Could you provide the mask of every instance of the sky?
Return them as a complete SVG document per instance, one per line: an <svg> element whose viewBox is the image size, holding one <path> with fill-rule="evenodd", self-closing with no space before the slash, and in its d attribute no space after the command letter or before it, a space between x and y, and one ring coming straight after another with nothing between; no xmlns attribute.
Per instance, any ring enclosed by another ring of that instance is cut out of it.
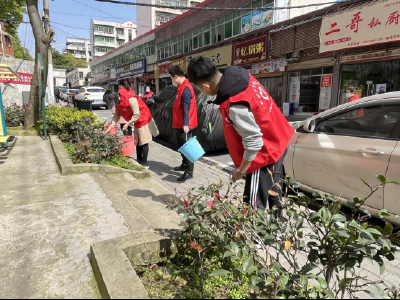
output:
<svg viewBox="0 0 400 300"><path fill-rule="evenodd" d="M123 5L117 4L97 2L93 0L50 0L50 15L51 25L56 34L52 44L60 53L64 47L65 49L66 37L90 38L89 31L91 19L118 22L122 22L130 20L136 23L136 6ZM22 43L29 51L33 57L35 50L34 43L34 39L31 26L30 24L20 24L18 32ZM43 9L42 5L43 1L39 0L39 12ZM24 15L24 21L29 21L28 15Z"/></svg>

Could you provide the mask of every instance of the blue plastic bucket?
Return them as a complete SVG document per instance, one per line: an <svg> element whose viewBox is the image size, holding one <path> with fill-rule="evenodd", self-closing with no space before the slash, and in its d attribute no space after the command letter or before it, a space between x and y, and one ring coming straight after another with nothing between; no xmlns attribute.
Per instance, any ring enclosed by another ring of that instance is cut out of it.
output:
<svg viewBox="0 0 400 300"><path fill-rule="evenodd" d="M204 149L202 147L198 141L196 137L194 137L191 139L182 146L178 151L184 155L187 159L193 163L200 159L205 153Z"/></svg>

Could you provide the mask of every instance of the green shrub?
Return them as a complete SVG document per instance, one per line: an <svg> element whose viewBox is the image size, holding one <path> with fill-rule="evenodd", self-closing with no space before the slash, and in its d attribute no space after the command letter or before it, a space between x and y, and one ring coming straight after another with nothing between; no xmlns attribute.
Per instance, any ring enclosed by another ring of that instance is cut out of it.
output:
<svg viewBox="0 0 400 300"><path fill-rule="evenodd" d="M103 159L102 164L109 165L126 169L131 170L138 171L142 169L133 163L131 159L121 155L119 155L104 160Z"/></svg>
<svg viewBox="0 0 400 300"><path fill-rule="evenodd" d="M3 107L4 109L4 115L6 123L18 126L22 126L25 121L26 115L27 105L19 106L17 104L13 104L13 105L7 107Z"/></svg>
<svg viewBox="0 0 400 300"><path fill-rule="evenodd" d="M97 116L92 112L87 111L83 110L79 110L75 108L53 106L49 106L46 108L47 124L48 130L59 137L62 141L67 142L77 142L77 131L81 128L85 126L90 125L93 130L104 130L104 122L97 121Z"/></svg>
<svg viewBox="0 0 400 300"><path fill-rule="evenodd" d="M206 276L228 278L232 276L243 291L245 298L278 299L308 299L345 298L354 299L360 296L360 291L372 296L375 289L380 298L398 297L397 287L387 287L384 281L372 281L364 277L358 268L365 261L375 262L379 266L381 274L385 271L385 260L393 261L398 250L393 244L399 244L399 234L394 232L393 226L386 222L384 227L370 225L367 221L371 216L359 214L362 207L370 197L387 185L400 183L393 181L388 182L384 176L377 176L379 184L374 186L366 185L371 193L366 199L355 198L346 205L351 208L352 216L345 216L341 211L341 203L337 198L316 192L312 198L296 190L298 183L291 184L289 177L285 183L294 193L283 200L282 207L267 211L257 210L244 203L242 195L234 192L222 196L216 192L223 189L222 185L205 188L197 193L191 191L181 199L171 199L168 208L182 212L180 216L184 224L183 237L177 244L187 253L192 253L193 260L192 264L196 267L203 299L208 295L206 288ZM391 215L385 210L381 210L376 217L383 218ZM224 262L218 270L209 268L219 262ZM242 280L241 275L251 279L249 284ZM217 257L215 262L207 263L212 255ZM237 266L228 263L242 261ZM282 183L277 182L276 186L281 187ZM315 203L319 209L314 212Z"/></svg>

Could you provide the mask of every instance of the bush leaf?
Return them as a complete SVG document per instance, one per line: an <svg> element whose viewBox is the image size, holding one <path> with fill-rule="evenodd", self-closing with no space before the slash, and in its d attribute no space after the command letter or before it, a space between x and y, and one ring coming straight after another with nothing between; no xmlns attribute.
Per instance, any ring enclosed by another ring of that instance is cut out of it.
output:
<svg viewBox="0 0 400 300"><path fill-rule="evenodd" d="M218 270L217 270L211 273L210 276L210 277L225 276L232 274L229 271L221 269L220 269Z"/></svg>

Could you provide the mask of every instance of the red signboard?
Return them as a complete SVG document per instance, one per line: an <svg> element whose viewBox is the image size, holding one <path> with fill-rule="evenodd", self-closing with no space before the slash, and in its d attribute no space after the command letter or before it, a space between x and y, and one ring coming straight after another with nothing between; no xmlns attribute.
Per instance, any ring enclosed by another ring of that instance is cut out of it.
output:
<svg viewBox="0 0 400 300"><path fill-rule="evenodd" d="M160 64L159 67L159 74L161 77L165 77L165 76L169 75L169 71L171 67L171 64L170 63L166 63L164 64Z"/></svg>
<svg viewBox="0 0 400 300"><path fill-rule="evenodd" d="M33 75L31 74L17 72L20 78L18 79L7 79L7 77L4 77L0 75L0 83L20 84L25 85L30 85Z"/></svg>
<svg viewBox="0 0 400 300"><path fill-rule="evenodd" d="M268 38L267 34L262 36L258 37L252 39L237 43L233 45L233 65L241 65L252 64L268 60Z"/></svg>
<svg viewBox="0 0 400 300"><path fill-rule="evenodd" d="M321 81L321 87L324 88L330 88L332 83L332 76L330 75L326 75L328 76L322 76Z"/></svg>

